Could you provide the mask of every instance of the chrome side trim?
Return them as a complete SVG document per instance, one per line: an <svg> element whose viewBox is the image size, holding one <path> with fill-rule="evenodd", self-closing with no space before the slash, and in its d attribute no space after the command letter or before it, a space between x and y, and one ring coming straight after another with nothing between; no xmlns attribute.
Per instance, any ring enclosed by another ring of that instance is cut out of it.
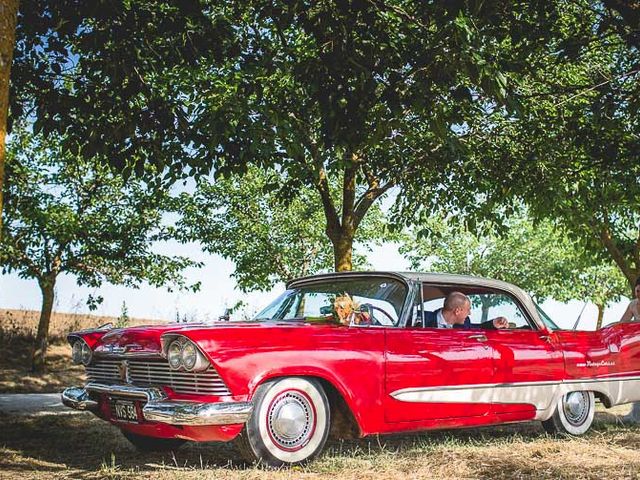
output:
<svg viewBox="0 0 640 480"><path fill-rule="evenodd" d="M64 390L61 394L61 401L66 406L77 410L88 411L93 411L98 409L98 403L95 401L90 399L88 393L85 389L78 387L71 387Z"/></svg>
<svg viewBox="0 0 640 480"><path fill-rule="evenodd" d="M250 402L233 402L203 403L184 401L169 400L164 392L157 388L143 388L119 384L103 384L90 382L84 388L75 387L69 388L62 392L62 400L64 405L79 410L98 410L98 402L89 398L89 392L102 393L115 396L140 399L146 402L142 407L142 416L148 421L176 425L196 426L237 424L247 422L252 412L254 405Z"/></svg>
<svg viewBox="0 0 640 480"><path fill-rule="evenodd" d="M640 400L640 376L631 377L614 377L595 379L575 379L560 381L551 381L444 386L410 388L397 390L389 394L398 401L417 403L478 403L529 404L534 406L537 412L535 419L540 420L546 420L552 416L557 404L565 394L574 391L592 391L605 395L613 405L628 403Z"/></svg>

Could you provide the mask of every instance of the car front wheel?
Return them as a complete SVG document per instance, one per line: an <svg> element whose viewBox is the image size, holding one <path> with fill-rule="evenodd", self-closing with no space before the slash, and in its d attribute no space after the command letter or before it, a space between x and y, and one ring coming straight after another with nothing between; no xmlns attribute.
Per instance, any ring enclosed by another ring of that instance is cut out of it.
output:
<svg viewBox="0 0 640 480"><path fill-rule="evenodd" d="M590 427L593 421L595 412L595 398L593 392L587 391L577 391L575 392L570 392L562 396L557 405L553 416L549 419L542 422L544 428L548 433L555 434L567 434L576 436L584 434Z"/></svg>
<svg viewBox="0 0 640 480"><path fill-rule="evenodd" d="M258 387L253 399L254 411L236 441L237 446L248 461L261 463L274 467L305 462L313 458L321 452L328 436L330 424L330 411L328 399L320 383L315 380L299 377L288 377L264 383Z"/></svg>

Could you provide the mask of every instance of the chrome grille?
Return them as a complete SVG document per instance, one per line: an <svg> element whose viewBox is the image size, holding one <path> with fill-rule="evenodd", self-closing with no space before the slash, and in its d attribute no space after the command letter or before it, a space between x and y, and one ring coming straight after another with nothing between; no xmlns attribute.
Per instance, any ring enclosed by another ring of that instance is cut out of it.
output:
<svg viewBox="0 0 640 480"><path fill-rule="evenodd" d="M166 361L132 360L127 360L127 383L137 386L166 386L178 393L213 395L219 396L230 395L230 392L214 368L212 367L205 371L197 373L171 370ZM121 383L119 368L122 363L122 360L96 360L90 365L86 367L87 374L89 381Z"/></svg>
<svg viewBox="0 0 640 480"><path fill-rule="evenodd" d="M86 367L87 376L90 381L106 382L116 381L120 380L118 367L121 362L117 361L105 360L107 361L94 361L93 363Z"/></svg>

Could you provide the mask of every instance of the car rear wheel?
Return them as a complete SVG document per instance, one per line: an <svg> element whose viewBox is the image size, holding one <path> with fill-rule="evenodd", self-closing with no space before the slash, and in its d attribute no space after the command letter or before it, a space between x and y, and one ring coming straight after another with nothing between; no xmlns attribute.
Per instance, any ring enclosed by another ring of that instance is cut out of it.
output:
<svg viewBox="0 0 640 480"><path fill-rule="evenodd" d="M179 439L172 439L158 438L140 435L123 430L121 430L123 435L138 451L143 452L165 451L178 450L185 442L185 440Z"/></svg>
<svg viewBox="0 0 640 480"><path fill-rule="evenodd" d="M553 416L549 419L542 422L544 428L548 433L555 434L567 434L576 436L584 434L590 427L593 421L595 412L595 398L593 392L587 391L577 391L575 392L570 392L562 396L557 405Z"/></svg>
<svg viewBox="0 0 640 480"><path fill-rule="evenodd" d="M323 388L316 380L297 377L289 377L264 383L258 387L253 399L254 410L241 433L236 440L236 444L247 461L261 463L272 467L307 462L321 452L328 436L330 424L330 409L328 400Z"/></svg>

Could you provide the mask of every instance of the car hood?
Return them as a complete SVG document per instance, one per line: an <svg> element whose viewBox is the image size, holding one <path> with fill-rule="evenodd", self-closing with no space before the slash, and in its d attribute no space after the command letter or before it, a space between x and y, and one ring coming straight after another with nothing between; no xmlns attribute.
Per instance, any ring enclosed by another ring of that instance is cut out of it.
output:
<svg viewBox="0 0 640 480"><path fill-rule="evenodd" d="M118 328L100 332L96 331L75 332L69 335L69 340L73 341L73 337L80 337L84 339L98 356L104 356L156 356L162 354L162 336L167 335L182 335L200 344L204 341L207 343L213 341L217 343L227 338L232 339L252 337L256 330L275 329L314 328L307 323L289 322L217 322L211 323L172 324ZM337 327L335 323L321 323L316 326Z"/></svg>

